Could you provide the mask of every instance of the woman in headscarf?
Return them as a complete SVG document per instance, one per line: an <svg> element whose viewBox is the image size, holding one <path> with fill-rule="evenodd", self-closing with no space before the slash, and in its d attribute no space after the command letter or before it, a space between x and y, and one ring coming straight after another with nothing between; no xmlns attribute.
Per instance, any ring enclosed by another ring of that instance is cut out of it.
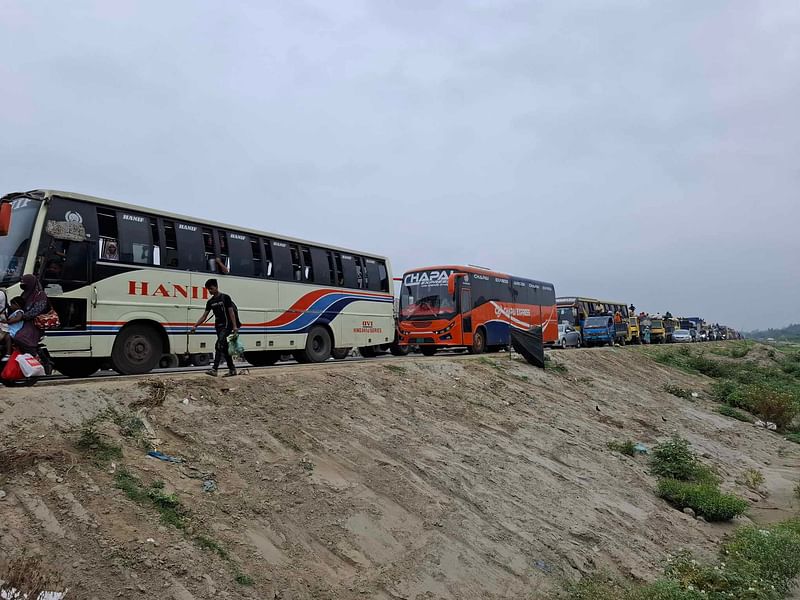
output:
<svg viewBox="0 0 800 600"><path fill-rule="evenodd" d="M49 311L50 307L49 300L38 279L34 275L28 274L22 277L21 281L22 297L24 301L23 314L24 325L14 339L14 343L24 352L37 356L37 347L44 332L36 326L34 321L36 317Z"/></svg>

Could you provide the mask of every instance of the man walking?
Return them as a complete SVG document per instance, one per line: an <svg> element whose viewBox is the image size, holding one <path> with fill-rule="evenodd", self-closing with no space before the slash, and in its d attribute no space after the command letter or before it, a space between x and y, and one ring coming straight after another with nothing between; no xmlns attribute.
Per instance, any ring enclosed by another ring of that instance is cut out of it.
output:
<svg viewBox="0 0 800 600"><path fill-rule="evenodd" d="M215 327L217 338L213 368L206 373L212 376L217 376L218 369L221 361L224 356L229 372L223 377L229 377L237 374L233 360L228 349L228 336L234 333L238 333L239 325L234 303L229 295L220 292L217 279L210 279L204 284L210 295L205 310L195 325L190 329L193 334L198 327L206 321L212 311L215 318Z"/></svg>

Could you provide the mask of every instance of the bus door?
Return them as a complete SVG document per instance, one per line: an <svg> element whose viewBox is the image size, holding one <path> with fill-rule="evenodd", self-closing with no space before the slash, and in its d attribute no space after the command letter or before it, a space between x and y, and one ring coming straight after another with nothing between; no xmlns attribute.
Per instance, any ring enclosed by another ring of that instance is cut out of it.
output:
<svg viewBox="0 0 800 600"><path fill-rule="evenodd" d="M471 336L473 329L472 318L471 313L472 309L471 288L462 285L460 293L460 309L462 317L462 343L469 343L464 339L468 333Z"/></svg>
<svg viewBox="0 0 800 600"><path fill-rule="evenodd" d="M47 215L38 250L36 270L53 308L59 314L60 328L47 332L47 345L52 352L86 354L92 350L91 326L96 299L94 282L95 270L93 266L97 259L97 252L93 242L96 238L98 229L96 212L92 205L54 196L50 201Z"/></svg>

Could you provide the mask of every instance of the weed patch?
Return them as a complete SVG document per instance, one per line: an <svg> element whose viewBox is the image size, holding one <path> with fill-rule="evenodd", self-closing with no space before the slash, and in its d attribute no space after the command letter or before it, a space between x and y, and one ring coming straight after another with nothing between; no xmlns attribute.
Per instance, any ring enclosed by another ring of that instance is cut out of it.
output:
<svg viewBox="0 0 800 600"><path fill-rule="evenodd" d="M254 584L253 578L246 574L242 573L238 573L235 577L235 581L239 584L245 586L250 586Z"/></svg>
<svg viewBox="0 0 800 600"><path fill-rule="evenodd" d="M566 365L552 361L545 361L545 370L563 374L568 372L568 369Z"/></svg>
<svg viewBox="0 0 800 600"><path fill-rule="evenodd" d="M623 442L611 441L607 442L607 448L612 451L620 453L632 457L636 455L636 444L632 441L628 440Z"/></svg>
<svg viewBox="0 0 800 600"><path fill-rule="evenodd" d="M650 584L630 583L598 574L568 587L566 597L571 600L774 600L785 598L791 592L795 578L800 574L800 520L794 519L768 527L748 526L739 528L720 549L720 561L708 563L695 559L691 553L683 552L669 560L660 579Z"/></svg>
<svg viewBox="0 0 800 600"><path fill-rule="evenodd" d="M407 369L403 366L391 364L383 365L385 369L391 372L402 375L407 373Z"/></svg>
<svg viewBox="0 0 800 600"><path fill-rule="evenodd" d="M745 413L727 404L723 404L718 407L717 412L725 416L730 417L743 422L752 423L752 418Z"/></svg>
<svg viewBox="0 0 800 600"><path fill-rule="evenodd" d="M671 384L666 384L663 386L663 390L677 397L692 400L691 392L679 386Z"/></svg>
<svg viewBox="0 0 800 600"><path fill-rule="evenodd" d="M717 485L709 483L699 483L683 481L672 479L663 479L659 481L657 494L679 510L686 508L692 508L698 516L702 516L709 521L726 521L746 512L749 502L734 495L722 493Z"/></svg>
<svg viewBox="0 0 800 600"><path fill-rule="evenodd" d="M154 507L159 514L162 522L184 531L187 526L188 512L175 494L164 494L164 482L156 481L146 487L140 479L126 469L122 468L117 471L115 478L115 485L131 499L138 503Z"/></svg>
<svg viewBox="0 0 800 600"><path fill-rule="evenodd" d="M222 558L227 560L229 558L229 554L226 549L221 546L218 542L204 535L198 535L193 538L196 544L203 549L212 551Z"/></svg>
<svg viewBox="0 0 800 600"><path fill-rule="evenodd" d="M41 557L21 556L12 560L0 559L0 598L12 600L35 599L48 597L48 593L59 593L65 591L61 576L51 568L43 564Z"/></svg>
<svg viewBox="0 0 800 600"><path fill-rule="evenodd" d="M75 444L78 449L89 455L97 463L104 464L113 460L117 460L121 459L123 455L121 447L105 440L106 436L98 432L96 428L91 424L87 424L82 427L79 438Z"/></svg>
<svg viewBox="0 0 800 600"><path fill-rule="evenodd" d="M747 469L736 482L739 483L747 487L752 490L757 491L765 481L764 475L758 469Z"/></svg>
<svg viewBox="0 0 800 600"><path fill-rule="evenodd" d="M691 450L687 441L678 437L674 437L670 441L657 445L653 450L651 461L651 472L658 477L689 482L719 484L719 479L710 468L702 464Z"/></svg>

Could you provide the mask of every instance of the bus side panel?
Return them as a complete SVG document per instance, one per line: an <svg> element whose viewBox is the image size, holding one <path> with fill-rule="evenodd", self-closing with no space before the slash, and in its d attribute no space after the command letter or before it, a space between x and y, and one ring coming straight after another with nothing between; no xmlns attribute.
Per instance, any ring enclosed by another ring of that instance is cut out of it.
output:
<svg viewBox="0 0 800 600"><path fill-rule="evenodd" d="M543 343L555 343L558 339L558 317L556 305L541 306L542 317L543 337Z"/></svg>
<svg viewBox="0 0 800 600"><path fill-rule="evenodd" d="M341 347L348 347L355 346L359 347L385 344L390 343L394 340L395 328L393 300L381 300L379 295L374 296L368 296L363 300L353 300L336 316L333 322L341 330L342 342ZM359 294L352 294L351 298L358 298Z"/></svg>

